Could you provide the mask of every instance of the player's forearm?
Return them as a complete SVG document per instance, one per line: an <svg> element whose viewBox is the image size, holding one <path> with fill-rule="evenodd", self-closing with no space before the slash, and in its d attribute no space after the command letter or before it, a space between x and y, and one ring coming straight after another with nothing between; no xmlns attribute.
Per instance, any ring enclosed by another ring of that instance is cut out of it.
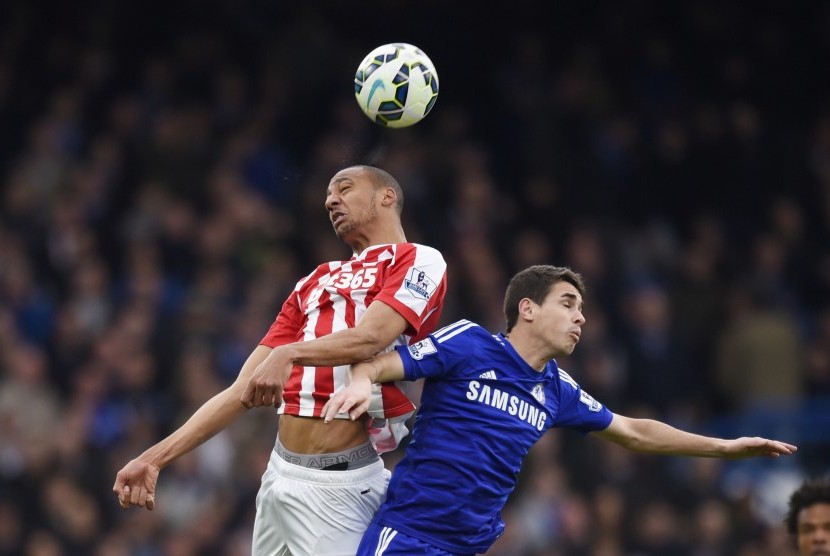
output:
<svg viewBox="0 0 830 556"><path fill-rule="evenodd" d="M399 354L396 352L389 352L352 366L350 370L350 381L363 380L367 380L372 383L380 383L401 380L404 378L404 368Z"/></svg>
<svg viewBox="0 0 830 556"><path fill-rule="evenodd" d="M351 329L338 332L313 340L288 344L276 349L285 350L287 358L296 365L311 366L334 366L352 364L366 360L387 348L392 341L361 330Z"/></svg>
<svg viewBox="0 0 830 556"><path fill-rule="evenodd" d="M234 390L229 388L213 397L199 408L181 427L167 437L144 452L139 458L143 460L163 468L178 458L194 449L226 427L243 413L246 409L240 400L240 394Z"/></svg>
<svg viewBox="0 0 830 556"><path fill-rule="evenodd" d="M628 419L617 435L612 432L608 438L624 447L635 451L653 454L706 457L723 457L727 455L726 448L727 440L699 435L681 430L656 420L646 419Z"/></svg>
<svg viewBox="0 0 830 556"><path fill-rule="evenodd" d="M383 302L375 300L371 303L357 325L353 328L338 331L312 340L293 343L277 348L286 352L278 354L282 361L285 356L295 365L312 366L333 366L353 364L366 360L388 349L407 328L409 324L399 312Z"/></svg>
<svg viewBox="0 0 830 556"><path fill-rule="evenodd" d="M163 468L171 462L194 449L226 427L247 410L241 401L241 395L255 369L271 353L272 349L265 346L257 346L245 362L236 380L231 386L215 395L198 409L184 424L166 438L145 451L139 458Z"/></svg>
<svg viewBox="0 0 830 556"><path fill-rule="evenodd" d="M404 372L403 363L400 355L396 350L352 366L349 371L349 385L344 389L338 390L325 405L323 412L325 422L330 422L339 414L348 413L350 418L354 420L368 410L371 398L373 383L394 381L404 378Z"/></svg>

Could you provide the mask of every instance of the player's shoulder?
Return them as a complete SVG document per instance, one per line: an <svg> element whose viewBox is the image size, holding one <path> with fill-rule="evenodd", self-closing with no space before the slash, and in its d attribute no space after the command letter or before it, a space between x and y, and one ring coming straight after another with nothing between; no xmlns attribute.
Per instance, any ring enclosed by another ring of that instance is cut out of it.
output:
<svg viewBox="0 0 830 556"><path fill-rule="evenodd" d="M561 368L556 367L556 376L558 376L559 382L566 384L574 389L579 389L580 387L576 381L568 372Z"/></svg>
<svg viewBox="0 0 830 556"><path fill-rule="evenodd" d="M474 322L466 319L462 319L443 327L436 331L432 335L436 342L440 344L455 340L454 344L463 341L469 342L474 341L487 341L492 340L492 336L485 328Z"/></svg>
<svg viewBox="0 0 830 556"><path fill-rule="evenodd" d="M399 247L405 249L411 249L417 252L419 256L426 257L431 257L443 260L443 256L441 252L436 248L424 244L418 243L409 243L399 244Z"/></svg>
<svg viewBox="0 0 830 556"><path fill-rule="evenodd" d="M439 329L420 341L410 346L409 350L413 358L417 360L431 354L436 354L446 361L454 361L469 360L481 352L481 341L490 335L486 330L476 323L468 320L462 319Z"/></svg>
<svg viewBox="0 0 830 556"><path fill-rule="evenodd" d="M414 242L409 242L404 245L409 245L417 249L422 250L420 249L435 252L440 254L440 251L436 248L422 243Z"/></svg>
<svg viewBox="0 0 830 556"><path fill-rule="evenodd" d="M315 277L318 279L322 276L331 274L336 271L344 265L347 261L327 261L321 263L307 274L298 280L295 286L295 290L301 289L304 285L310 281L314 282Z"/></svg>

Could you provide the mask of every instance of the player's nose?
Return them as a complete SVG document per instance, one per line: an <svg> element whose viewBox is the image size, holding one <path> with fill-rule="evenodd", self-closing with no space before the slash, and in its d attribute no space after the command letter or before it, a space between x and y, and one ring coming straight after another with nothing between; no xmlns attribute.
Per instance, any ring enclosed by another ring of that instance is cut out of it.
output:
<svg viewBox="0 0 830 556"><path fill-rule="evenodd" d="M336 194L332 193L327 196L325 203L325 208L329 211L331 211L339 205L340 201L339 197Z"/></svg>

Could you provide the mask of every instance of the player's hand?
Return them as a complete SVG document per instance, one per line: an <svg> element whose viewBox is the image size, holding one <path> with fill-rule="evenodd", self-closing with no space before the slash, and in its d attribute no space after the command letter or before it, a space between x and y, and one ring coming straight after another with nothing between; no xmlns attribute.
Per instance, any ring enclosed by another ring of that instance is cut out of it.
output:
<svg viewBox="0 0 830 556"><path fill-rule="evenodd" d="M368 411L371 399L372 391L372 383L369 379L365 378L356 378L346 387L334 393L323 407L322 415L326 423L331 422L338 413L348 413L351 420L355 420Z"/></svg>
<svg viewBox="0 0 830 556"><path fill-rule="evenodd" d="M778 457L782 455L791 455L797 451L797 447L793 445L779 441L756 437L742 437L729 441L726 447L726 457L730 459L739 459L762 456L771 457Z"/></svg>
<svg viewBox="0 0 830 556"><path fill-rule="evenodd" d="M282 397L285 384L289 377L293 366L293 362L285 349L275 348L261 364L257 366L241 396L241 402L247 408L266 406L280 407L283 401Z"/></svg>
<svg viewBox="0 0 830 556"><path fill-rule="evenodd" d="M158 466L149 463L134 459L117 473L113 491L117 495L121 508L128 508L132 506L146 507L149 511L155 508L155 489L160 470Z"/></svg>

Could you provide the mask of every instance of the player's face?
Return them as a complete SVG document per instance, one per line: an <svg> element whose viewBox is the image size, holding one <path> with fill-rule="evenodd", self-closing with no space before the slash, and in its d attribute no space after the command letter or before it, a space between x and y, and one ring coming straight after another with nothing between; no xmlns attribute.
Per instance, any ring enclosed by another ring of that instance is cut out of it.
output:
<svg viewBox="0 0 830 556"><path fill-rule="evenodd" d="M376 204L378 191L366 173L360 168L347 168L337 173L329 183L325 205L334 229L338 236L345 240L363 225L375 219L377 215L377 208Z"/></svg>
<svg viewBox="0 0 830 556"><path fill-rule="evenodd" d="M818 503L804 508L799 512L796 535L799 556L830 556L830 503Z"/></svg>
<svg viewBox="0 0 830 556"><path fill-rule="evenodd" d="M542 333L553 349L556 355L567 355L572 353L581 335L581 328L585 322L585 318L582 312L583 304L582 296L572 284L563 281L555 284L538 309L539 316L534 319L534 323Z"/></svg>

